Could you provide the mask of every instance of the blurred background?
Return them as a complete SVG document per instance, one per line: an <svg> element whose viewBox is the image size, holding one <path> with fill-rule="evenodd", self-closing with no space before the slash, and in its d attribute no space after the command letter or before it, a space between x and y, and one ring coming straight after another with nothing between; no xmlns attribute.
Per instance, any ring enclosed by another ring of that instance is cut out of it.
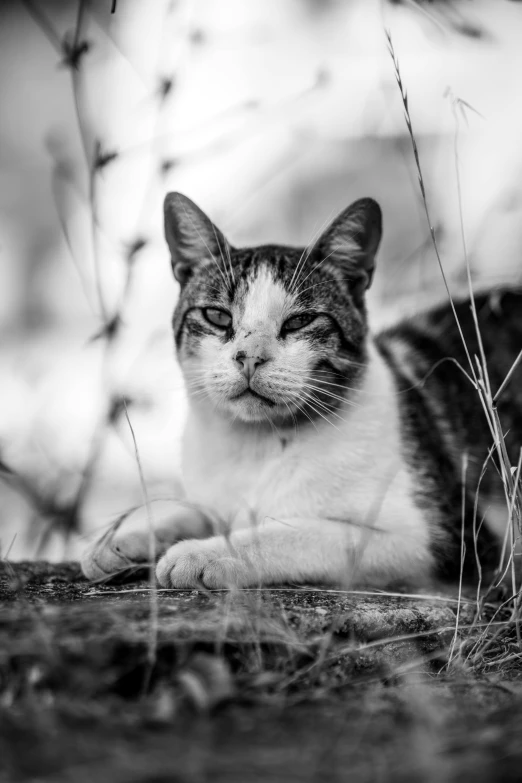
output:
<svg viewBox="0 0 522 783"><path fill-rule="evenodd" d="M457 296L466 289L463 233L476 289L521 282L522 204L522 101L519 87L522 74L522 3L505 0L247 0L40 0L4 2L0 11L0 553L12 559L77 557L89 536L102 531L126 510L143 502L131 424L150 498L167 503L179 496L179 441L186 406L175 361L169 322L177 294L162 233L162 199L167 190L184 191L206 211L234 243L308 243L327 221L355 198L373 195L384 209L384 237L370 301L374 329L445 297L429 232L403 106L384 30L390 31L408 101L426 187L427 202L451 291Z"/></svg>

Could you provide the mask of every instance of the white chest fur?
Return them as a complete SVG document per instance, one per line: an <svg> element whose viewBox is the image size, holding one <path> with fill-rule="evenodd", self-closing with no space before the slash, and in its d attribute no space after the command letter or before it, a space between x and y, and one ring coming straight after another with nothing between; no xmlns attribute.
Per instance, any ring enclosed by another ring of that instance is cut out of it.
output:
<svg viewBox="0 0 522 783"><path fill-rule="evenodd" d="M427 539L427 527L411 499L411 478L401 455L400 425L395 391L390 371L376 350L371 348L369 367L362 389L328 421L319 418L315 423L282 432L229 422L201 403L191 407L184 438L184 478L188 498L207 507L234 529L261 522L267 518L327 518L350 521L359 530L368 526L396 533L402 531L410 537Z"/></svg>

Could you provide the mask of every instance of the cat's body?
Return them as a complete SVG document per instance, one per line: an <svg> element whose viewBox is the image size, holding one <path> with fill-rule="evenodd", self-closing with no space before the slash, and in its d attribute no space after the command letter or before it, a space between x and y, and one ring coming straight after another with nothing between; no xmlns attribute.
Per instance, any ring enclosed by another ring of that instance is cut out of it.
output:
<svg viewBox="0 0 522 783"><path fill-rule="evenodd" d="M457 577L461 570L462 532L465 546L464 576L477 575L477 556L483 570L495 568L499 562L500 546L506 531L509 512L500 476L498 457L480 398L470 379L470 358L480 381L478 363L481 353L470 300L464 300L454 305L462 337L449 302L401 323L378 336L377 343L393 371L398 389L403 447L407 462L416 476L415 497L433 531L432 543L437 559L437 572L442 576ZM522 349L522 290L498 290L474 296L474 300L492 395L498 391ZM518 366L496 404L512 469L517 467L522 446L522 367Z"/></svg>
<svg viewBox="0 0 522 783"><path fill-rule="evenodd" d="M417 578L429 571L428 533L421 514L411 501L414 491L412 476L402 455L399 414L391 374L379 354L372 351L365 382L351 405L340 405L329 421L318 416L314 423L286 429L266 427L252 435L244 424L227 425L211 411L192 410L185 435L184 460L187 495L204 507L211 509L233 530L244 529L259 537L265 524L272 522L270 552L263 569L276 571L269 581L315 579L332 578L336 581L349 577L332 565L324 572L325 563L314 564L321 537L331 519L331 534L337 537L341 555L353 550L353 560L373 558L377 564L375 568L366 565L358 580L384 583L401 577L416 561L415 574ZM324 521L317 528L318 542L304 548L284 573L277 570L277 548L292 547L293 526L316 520ZM368 538L367 531L372 528L374 533Z"/></svg>
<svg viewBox="0 0 522 783"><path fill-rule="evenodd" d="M481 477L493 441L478 396L467 376L469 365L450 305L422 314L373 338L367 331L364 292L370 282L380 234L380 210L372 200L361 200L340 216L308 251L274 246L235 251L194 204L173 193L166 199L166 234L182 293L173 319L178 355L186 380L190 409L183 441L183 476L188 502L158 528L157 544L165 554L158 563L157 575L162 585L220 587L306 581L384 584L398 580L423 581L434 575L459 575L464 528L465 573L476 571L477 557L485 567L498 563L499 545L509 514L493 455ZM501 292L476 299L493 392L499 387L522 347L522 292ZM117 531L87 553L82 564L88 577L100 577L148 554L148 533L131 527ZM517 369L498 405L512 464L516 465L522 440L522 369ZM480 354L469 303L460 303L456 311L471 359Z"/></svg>

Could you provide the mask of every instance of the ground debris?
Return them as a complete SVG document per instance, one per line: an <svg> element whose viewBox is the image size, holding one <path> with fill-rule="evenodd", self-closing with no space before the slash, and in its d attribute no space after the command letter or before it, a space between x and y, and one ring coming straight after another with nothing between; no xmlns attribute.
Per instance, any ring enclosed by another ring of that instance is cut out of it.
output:
<svg viewBox="0 0 522 783"><path fill-rule="evenodd" d="M511 668L510 675L479 676L463 661L447 670L448 650L454 637L457 604L449 594L420 595L292 587L224 592L157 590L157 616L151 610L151 593L147 579L116 585L93 585L84 580L77 564L0 564L0 780L90 781L97 777L110 781L211 780L345 780L348 769L352 780L467 780L492 780L502 765L502 780L518 780L521 756L518 739L522 725L518 673ZM473 623L474 606L465 602L460 606L459 621L463 629Z"/></svg>

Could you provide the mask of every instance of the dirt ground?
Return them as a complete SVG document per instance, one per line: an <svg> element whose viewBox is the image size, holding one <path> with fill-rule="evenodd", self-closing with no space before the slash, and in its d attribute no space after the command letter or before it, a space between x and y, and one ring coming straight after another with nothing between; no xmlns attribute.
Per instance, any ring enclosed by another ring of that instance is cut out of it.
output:
<svg viewBox="0 0 522 783"><path fill-rule="evenodd" d="M238 592L166 591L151 592L146 579L115 585L91 585L82 578L77 563L0 565L0 781L172 783L194 781L520 781L522 773L522 666L518 665L470 667L462 655L448 668L448 654L453 638L458 603L449 595L430 596L384 595L289 587ZM464 630L472 620L473 606L465 602L460 607L459 623ZM496 644L513 645L512 633Z"/></svg>

